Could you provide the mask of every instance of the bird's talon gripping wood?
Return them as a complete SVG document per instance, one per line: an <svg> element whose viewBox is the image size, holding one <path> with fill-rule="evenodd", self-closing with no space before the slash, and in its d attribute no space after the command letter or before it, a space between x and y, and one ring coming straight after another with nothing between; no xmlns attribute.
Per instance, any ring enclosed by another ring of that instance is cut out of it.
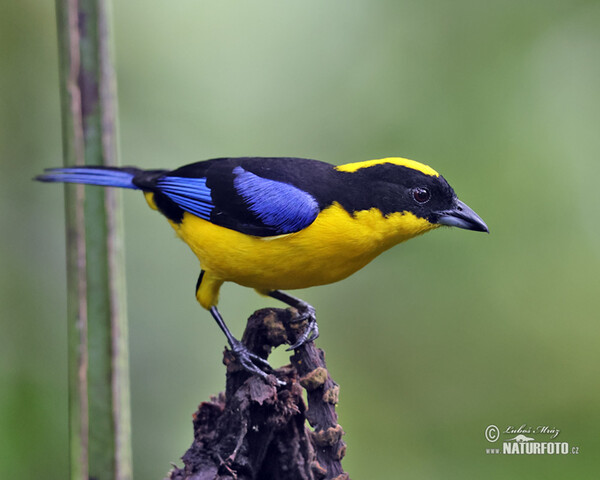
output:
<svg viewBox="0 0 600 480"><path fill-rule="evenodd" d="M297 341L292 345L287 348L286 347L286 351L294 350L309 342L312 342L318 338L319 334L318 325L314 316L308 321L305 330Z"/></svg>
<svg viewBox="0 0 600 480"><path fill-rule="evenodd" d="M274 371L268 361L259 356L255 354L250 352L241 342L237 342L232 349L232 351L236 357L241 358L247 361L248 360L265 371L267 373L271 373Z"/></svg>
<svg viewBox="0 0 600 480"><path fill-rule="evenodd" d="M295 319L292 320L292 323L299 323L307 321L307 324L305 330L295 343L286 349L287 352L298 348L308 342L311 342L317 339L319 335L318 325L316 319L316 313L314 307L300 299L278 290L269 292L270 296L279 300L291 306L297 310L298 314Z"/></svg>
<svg viewBox="0 0 600 480"><path fill-rule="evenodd" d="M172 170L144 170L132 167L104 167L86 166L50 169L36 179L45 182L79 183L142 190L149 206L163 214L179 237L188 244L200 261L201 273L196 286L196 296L200 304L211 313L233 349L236 341L217 310L219 291L223 283L229 281L253 288L296 308L308 321L305 338L298 345L317 338L318 332L313 308L305 302L279 290L304 288L339 281L359 270L384 251L399 243L444 225L487 233L488 228L481 218L458 198L446 180L430 167L414 161L396 157L334 166L320 161L298 158L243 157L214 159L195 163ZM240 353L240 362L247 370L262 376L267 374L248 355Z"/></svg>
<svg viewBox="0 0 600 480"><path fill-rule="evenodd" d="M266 360L259 356L249 351L245 345L236 340L232 346L231 350L241 367L248 372L259 376L269 382L269 376L272 375L275 380L275 383L279 385L284 385L285 383L274 377L274 370Z"/></svg>

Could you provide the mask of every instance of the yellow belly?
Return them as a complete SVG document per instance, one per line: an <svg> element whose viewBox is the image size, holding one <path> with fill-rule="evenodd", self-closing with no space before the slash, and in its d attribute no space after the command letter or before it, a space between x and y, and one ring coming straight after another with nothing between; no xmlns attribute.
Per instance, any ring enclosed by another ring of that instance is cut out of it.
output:
<svg viewBox="0 0 600 480"><path fill-rule="evenodd" d="M246 235L211 223L186 212L181 224L171 223L178 235L185 241L200 260L201 268L215 280L230 281L265 292L276 289L297 289L339 281L360 269L385 250L396 244L436 227L424 219L418 218L410 213L395 213L385 217L376 209L361 211L352 216L337 203L322 211L310 227L296 233L266 238Z"/></svg>

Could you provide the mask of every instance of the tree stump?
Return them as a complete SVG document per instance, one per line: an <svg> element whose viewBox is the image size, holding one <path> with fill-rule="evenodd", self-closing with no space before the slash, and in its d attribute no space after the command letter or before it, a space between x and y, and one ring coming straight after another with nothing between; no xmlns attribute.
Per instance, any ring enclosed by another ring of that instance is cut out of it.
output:
<svg viewBox="0 0 600 480"><path fill-rule="evenodd" d="M331 378L325 364L324 353L311 342L298 348L290 358L291 364L277 369L275 375L285 385L278 385L273 376L267 381L242 369L231 352L225 349L223 362L227 367L225 392L201 404L193 417L194 441L182 458L185 466L171 470L168 480L350 480L340 465L346 448L342 440L343 430L337 422L335 407L338 400L339 387ZM256 312L249 318L242 340L250 351L266 359L273 348L286 343L293 344L306 327L306 322L295 322L297 313L294 309L264 309ZM303 401L303 389L306 390L308 405ZM306 419L312 428L307 426Z"/></svg>

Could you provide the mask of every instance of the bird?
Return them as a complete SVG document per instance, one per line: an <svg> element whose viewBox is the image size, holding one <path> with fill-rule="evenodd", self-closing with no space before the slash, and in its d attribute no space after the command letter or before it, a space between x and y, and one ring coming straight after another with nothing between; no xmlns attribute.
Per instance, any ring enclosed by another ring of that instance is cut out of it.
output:
<svg viewBox="0 0 600 480"><path fill-rule="evenodd" d="M319 331L314 307L284 291L333 283L350 276L385 251L397 244L443 226L490 233L487 225L474 211L459 199L444 177L428 165L401 157L392 157L335 165L318 160L289 157L223 157L196 162L171 170L147 170L134 167L80 166L47 169L34 179L44 182L76 183L141 190L149 206L163 215L179 237L187 244L199 260L200 271L195 290L197 300L212 316L225 335L232 352L246 371L265 378L274 371L265 359L252 353L231 333L218 309L219 291L224 282L234 282L285 303L298 311L298 321L308 321L306 330L288 350L293 350L319 337Z"/></svg>

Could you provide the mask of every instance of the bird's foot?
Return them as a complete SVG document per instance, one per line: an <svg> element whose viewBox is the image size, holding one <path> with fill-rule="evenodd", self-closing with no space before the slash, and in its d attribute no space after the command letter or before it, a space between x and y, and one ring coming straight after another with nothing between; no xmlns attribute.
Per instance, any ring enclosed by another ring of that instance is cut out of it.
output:
<svg viewBox="0 0 600 480"><path fill-rule="evenodd" d="M310 305L307 304L297 309L299 313L296 318L291 321L294 323L298 323L306 320L307 324L306 328L302 334L295 343L286 349L286 351L290 351L296 349L305 344L313 341L317 339L319 335L318 325L316 319L315 309Z"/></svg>
<svg viewBox="0 0 600 480"><path fill-rule="evenodd" d="M236 340L231 346L232 352L234 354L242 368L248 372L256 375L264 379L265 381L270 382L269 375L274 377L275 371L265 359L249 351L247 347L239 341ZM285 385L285 383L276 378L275 379L276 385Z"/></svg>

